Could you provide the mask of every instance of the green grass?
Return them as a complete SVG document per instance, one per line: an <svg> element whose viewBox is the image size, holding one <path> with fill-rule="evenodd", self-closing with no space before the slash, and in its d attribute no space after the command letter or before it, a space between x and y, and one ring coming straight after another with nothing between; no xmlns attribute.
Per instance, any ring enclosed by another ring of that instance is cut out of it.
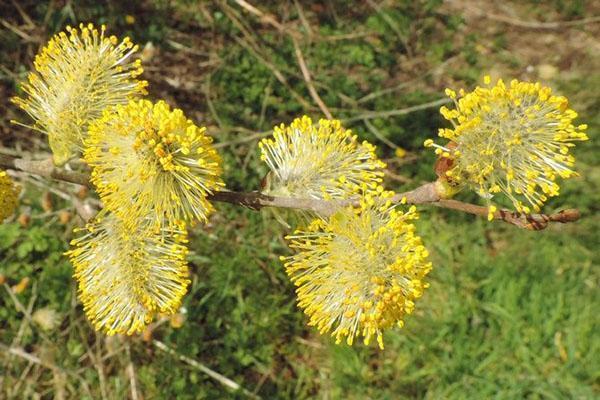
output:
<svg viewBox="0 0 600 400"><path fill-rule="evenodd" d="M580 177L563 184L561 196L549 202L547 210L579 207L583 218L575 224L554 225L542 232L526 232L502 223L423 206L417 226L434 262L429 287L402 329L385 333L385 351L357 343L352 347L340 346L306 326L306 317L296 308L294 290L277 257L288 254L283 237L287 231L271 214L220 204L208 225L195 229L190 242L191 289L184 300L185 322L181 328L172 327L168 318L161 319L151 337L266 398L443 399L590 399L600 396L599 281L597 242L600 171L597 167L599 116L597 56L588 55L577 65L549 83L567 97L589 127L591 139L576 148ZM105 398L128 398L132 392L128 364L133 363L138 390L147 399L247 398L242 392L232 392L195 367L157 349L147 338L107 338L92 331L76 299L71 267L64 256L76 219L62 225L56 214L60 209L75 212L70 202L55 199L54 211L45 213L38 202L45 190L24 181L25 195L18 213L33 216L27 228L14 221L0 225L0 272L7 282L0 286L0 344L21 348L41 360L35 364L0 347L0 398ZM113 33L128 34L141 45L151 40L159 50L147 64L152 96L166 98L208 127L218 143L236 141L302 114L320 116L299 70L291 40L232 4L158 0L108 5L85 1L60 4L23 1L22 9L46 32L57 32L66 23L91 20L107 23ZM252 2L266 12L297 23L302 49L319 95L337 117L348 118L370 111L399 109L442 97L443 86L470 87L489 69L496 68L507 75L519 76L529 63L524 52L513 51L514 36L504 28L498 36L467 25L460 13L448 11L439 1L396 2L377 11L362 2L352 8L337 0L301 6L313 35L310 40L295 5L284 2ZM402 186L390 179L388 187L401 191L433 178L433 155L421 146L443 123L435 109L396 117L371 119L375 132L360 119L348 125L362 138L378 144L382 158L394 153L376 137L381 135L408 150L417 159L393 169L412 181ZM227 185L232 190L255 190L267 170L259 160L255 141L221 147ZM24 41L13 30L0 31L0 59L12 74L0 69L1 89L12 95L38 46ZM531 20L546 15L564 19L585 17L583 2L530 2L522 6ZM44 151L29 132L9 127L14 136L0 136L3 146ZM46 332L29 316L47 307L59 314L59 326ZM24 277L31 281L22 294L8 294ZM164 82L166 76L195 84L176 87ZM18 15L11 6L1 5L2 15ZM124 20L124 15L134 15L138 23L129 26ZM476 196L461 192L459 199L477 202ZM72 186L47 183L68 194ZM285 84L276 78L272 66L285 77ZM360 32L369 33L344 39L335 38ZM195 52L173 48L173 41ZM7 120L18 113L9 105ZM206 67L207 53L217 62ZM440 72L432 72L450 59ZM406 84L394 92L384 90Z"/></svg>
<svg viewBox="0 0 600 400"><path fill-rule="evenodd" d="M593 271L590 259L593 249L564 237L571 231L536 233L510 231L511 241L506 240L507 232L499 233L480 223L449 224L437 217L420 225L433 253L436 267L432 276L433 282L416 315L407 322L406 330L388 335L386 351L373 359L373 353L362 350L358 359L356 353L341 349L332 349L334 356L331 378L340 384L339 394L356 398L392 398L400 394L410 397L447 398L521 398L536 394L542 398L590 398L594 396L593 386L600 367L597 357L598 347L592 336L597 324L592 304L597 303L597 271ZM593 240L593 225L589 222L576 230L582 239ZM370 361L376 363L376 374L360 369Z"/></svg>

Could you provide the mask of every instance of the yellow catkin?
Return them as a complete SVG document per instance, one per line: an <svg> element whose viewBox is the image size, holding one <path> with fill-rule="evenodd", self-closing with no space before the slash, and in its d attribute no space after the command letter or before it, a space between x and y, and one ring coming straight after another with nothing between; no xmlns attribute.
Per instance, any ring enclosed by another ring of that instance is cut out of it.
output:
<svg viewBox="0 0 600 400"><path fill-rule="evenodd" d="M146 93L147 82L136 78L143 72L140 59L133 60L131 55L139 49L127 37L120 42L113 36L106 36L104 25L98 30L91 24L80 24L79 29L67 27L65 31L54 36L35 58L33 72L29 73L27 80L20 85L26 96L12 98L13 102L29 114L34 121L32 128L47 134L55 163L60 166L79 152L89 123L94 119L100 116L103 109L108 106L126 103L129 99Z"/></svg>
<svg viewBox="0 0 600 400"><path fill-rule="evenodd" d="M205 128L198 127L178 109L171 109L163 100L155 103L145 100L139 100L107 109L100 118L90 125L84 158L92 168L92 180L106 208L121 217L127 226L137 226L140 220L151 214L155 226L161 225L164 219L170 224L182 220L189 222L197 220L205 221L213 208L206 198L209 194L224 187L221 177L221 159L212 145L212 138L206 135Z"/></svg>
<svg viewBox="0 0 600 400"><path fill-rule="evenodd" d="M79 298L83 304L85 313L95 328L109 335L139 333L151 322L157 313L171 315L177 312L189 284L186 259L187 251L187 234L184 224L180 223L177 227L163 228L159 231L142 228L132 230L124 225L114 214L103 213L95 221L87 225L82 236L72 241L72 249L66 253L74 266L74 276L78 283Z"/></svg>
<svg viewBox="0 0 600 400"><path fill-rule="evenodd" d="M12 180L5 171L0 170L0 222L1 222L14 213L18 203L18 197L20 192L20 188L16 186Z"/></svg>
<svg viewBox="0 0 600 400"><path fill-rule="evenodd" d="M364 140L361 144L351 131L343 128L340 121L320 119L316 125L307 115L294 120L289 126L282 124L274 128L274 136L260 141L261 158L270 167L272 178L269 188L264 191L274 195L322 199L344 199L363 191L373 190L382 181L384 163L377 158L374 146Z"/></svg>
<svg viewBox="0 0 600 400"><path fill-rule="evenodd" d="M452 160L453 167L446 174L453 184L469 186L486 199L491 199L496 193L502 193L508 197L517 211L527 213L538 211L548 198L559 194L558 178L569 178L577 175L573 168L575 160L569 153L575 141L587 140L586 125L574 126L573 121L578 114L569 107L566 97L553 95L551 89L540 84L513 80L507 85L500 79L492 86L490 78L485 77L485 87L477 87L470 93L461 92L461 96L457 100L455 91L446 91L454 102L454 108L441 107L440 113L453 124L452 129L440 129L439 136L450 140L450 146L437 145L429 138L425 143L425 147L435 147L437 153Z"/></svg>
<svg viewBox="0 0 600 400"><path fill-rule="evenodd" d="M317 218L305 228L300 229L287 237L290 247L297 252L290 257L282 257L287 273L297 288L298 304L309 317L309 325L315 326L321 334L330 332L339 344L343 339L350 345L361 335L367 345L374 336L383 349L383 331L393 326L402 326L404 316L413 312L415 301L429 285L423 280L431 269L431 263L427 261L428 252L415 232L415 227L410 221L417 218L414 206L406 213L393 207L389 201L390 192L382 192L381 199L365 196L358 208L343 208L327 219Z"/></svg>

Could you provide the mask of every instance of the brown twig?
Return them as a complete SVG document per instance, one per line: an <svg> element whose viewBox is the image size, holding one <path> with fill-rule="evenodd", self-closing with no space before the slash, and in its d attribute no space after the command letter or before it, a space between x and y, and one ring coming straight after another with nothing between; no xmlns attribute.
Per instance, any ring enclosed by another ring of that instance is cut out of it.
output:
<svg viewBox="0 0 600 400"><path fill-rule="evenodd" d="M297 60L310 95L320 109L327 118L332 119L332 114L322 100L314 86L310 72L307 66L297 39L298 34L295 30L287 29L272 16L263 12L248 2L243 0L235 0L237 4L252 14L259 17L261 21L269 24L276 28L279 32L288 34L293 43ZM275 76L281 81L277 74Z"/></svg>
<svg viewBox="0 0 600 400"><path fill-rule="evenodd" d="M9 22L2 18L1 20L0 18L0 24L4 25L3 26L19 36L23 39L28 42L35 43L40 41L38 40L24 32L18 28L10 24Z"/></svg>
<svg viewBox="0 0 600 400"><path fill-rule="evenodd" d="M250 31L236 15L235 10L230 7L226 1L219 1L219 4L223 12L231 21L242 34L246 40L234 34L232 37L237 43L245 49L262 64L271 71L275 77L289 92L305 109L310 110L311 106L290 84L284 75L273 63L269 61L269 56L262 53L259 45Z"/></svg>
<svg viewBox="0 0 600 400"><path fill-rule="evenodd" d="M298 0L294 0L294 5L296 9L299 18L301 22L303 27L310 38L314 35L314 33L306 17L301 5L299 4Z"/></svg>
<svg viewBox="0 0 600 400"><path fill-rule="evenodd" d="M550 215L542 214L525 214L509 211L511 210L500 210L495 212L494 219L503 221L521 228L531 230L542 230L546 228L550 222L567 223L577 221L580 217L580 212L576 209L566 209ZM456 210L484 217L488 216L488 208L472 204L449 199L441 199L431 204L444 208Z"/></svg>
<svg viewBox="0 0 600 400"><path fill-rule="evenodd" d="M262 64L272 72L272 73L279 82L286 87L286 88L294 98L297 101L306 109L309 110L311 109L310 103L307 102L290 84L287 79L279 69L272 63L268 60L267 56L264 56L261 54L251 46L242 38L237 36L233 36L233 39L244 48Z"/></svg>
<svg viewBox="0 0 600 400"><path fill-rule="evenodd" d="M352 204L352 200L342 201L329 201L307 198L293 198L272 196L257 192L243 192L221 191L208 196L208 200L244 206L256 210L266 207L271 207L308 210L324 215L329 215L339 207ZM11 169L63 181L87 186L93 188L88 175L84 173L64 170L49 165L52 160L43 160L39 161L19 159L11 156L0 155L0 167ZM397 195L397 201L406 196L408 203L419 204L435 201L438 199L433 183L428 183L412 191Z"/></svg>
<svg viewBox="0 0 600 400"><path fill-rule="evenodd" d="M222 202L246 207L257 210L267 207L309 210L325 216L331 214L341 207L356 203L356 200L347 200L329 201L306 198L293 198L272 196L257 192L243 192L221 191L207 196L210 201ZM480 216L488 216L488 208L454 200L441 199L435 182L430 182L422 185L413 190L395 195L392 201L413 204L429 204L443 208L456 210ZM0 167L17 170L59 180L93 187L89 181L88 175L84 173L64 170L49 165L47 160L37 161L19 159L11 156L0 155ZM581 217L577 209L568 209L551 215L541 214L520 214L506 210L496 211L495 218L525 229L534 230L545 229L550 222L568 223L576 221Z"/></svg>
<svg viewBox="0 0 600 400"><path fill-rule="evenodd" d="M33 174L41 176L48 177L58 180L89 186L89 177L85 174L58 168L54 167L51 159L32 161L34 160L26 160L5 155L0 154L0 165L4 168L27 172Z"/></svg>
<svg viewBox="0 0 600 400"><path fill-rule="evenodd" d="M600 23L600 16L598 15L576 20L558 21L550 21L546 22L522 20L508 16L494 13L475 6L470 6L469 8L485 18L500 22L520 28L540 30L553 30L582 25Z"/></svg>
<svg viewBox="0 0 600 400"><path fill-rule="evenodd" d="M236 3L251 13L259 17L261 21L262 21L271 25L281 32L285 31L285 27L275 19L272 15L264 13L249 3L243 0L235 0Z"/></svg>

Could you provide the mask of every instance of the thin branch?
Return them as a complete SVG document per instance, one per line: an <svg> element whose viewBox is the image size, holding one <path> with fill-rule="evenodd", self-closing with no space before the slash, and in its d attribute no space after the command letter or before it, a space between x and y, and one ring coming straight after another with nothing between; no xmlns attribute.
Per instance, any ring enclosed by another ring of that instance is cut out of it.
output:
<svg viewBox="0 0 600 400"><path fill-rule="evenodd" d="M24 32L18 28L10 24L9 22L2 18L1 20L0 18L0 24L4 25L3 26L19 36L27 42L36 43L40 41L38 40Z"/></svg>
<svg viewBox="0 0 600 400"><path fill-rule="evenodd" d="M62 373L66 374L79 380L89 394L89 389L87 388L87 384L83 377L77 373L63 368L62 367L47 360L39 357L32 353L28 353L23 348L17 347L8 346L4 343L0 343L0 351L3 353L16 356L25 360L29 362L43 367L49 369L53 371L59 371Z"/></svg>
<svg viewBox="0 0 600 400"><path fill-rule="evenodd" d="M213 146L215 148L222 148L227 147L233 145L241 144L260 139L264 138L273 134L273 130L262 132L255 132L251 134L242 137L242 138L231 140L231 141L215 143ZM243 130L237 130L240 132L246 132Z"/></svg>
<svg viewBox="0 0 600 400"><path fill-rule="evenodd" d="M550 222L568 223L577 221L580 217L580 212L576 209L566 209L550 215L542 214L525 214L509 211L511 210L500 210L495 212L494 217L495 220L500 220L527 230L542 230L546 228ZM488 216L488 208L472 204L449 199L441 199L431 204L439 207L456 210L484 217Z"/></svg>
<svg viewBox="0 0 600 400"><path fill-rule="evenodd" d="M268 207L309 210L325 216L330 215L341 207L356 203L355 199L347 200L326 201L318 199L278 197L256 192L244 192L220 191L207 196L208 200L242 206L257 210ZM430 204L438 207L456 210L480 216L488 216L488 208L454 200L441 199L437 191L435 182L429 182L422 185L413 190L395 195L392 201L413 204ZM84 173L60 169L50 165L48 160L37 161L20 159L10 156L0 155L0 167L29 173L86 186L93 188L89 180L89 176ZM579 210L567 209L551 215L541 214L521 214L506 210L497 211L494 218L528 230L540 230L546 228L550 222L558 222L563 223L574 222L580 218Z"/></svg>
<svg viewBox="0 0 600 400"><path fill-rule="evenodd" d="M126 369L126 372L128 376L130 381L131 395L131 400L137 400L139 399L136 380L135 371L134 365L132 361L130 347L128 342L125 342L125 346L126 354L128 361Z"/></svg>
<svg viewBox="0 0 600 400"><path fill-rule="evenodd" d="M295 50L295 54L303 77L310 95L324 115L329 119L333 119L333 116L319 95L313 84L312 78L309 70L307 66L297 39L298 33L292 29L287 29L272 16L263 12L251 4L244 0L235 0L237 4L252 14L259 17L261 21L269 24L276 28L279 32L288 34L292 41Z"/></svg>
<svg viewBox="0 0 600 400"><path fill-rule="evenodd" d="M278 70L276 66L268 60L268 55L263 55L256 41L253 36L239 19L234 15L236 11L228 5L226 1L218 1L219 5L223 11L236 27L236 28L240 30L247 41L236 35L231 36L239 45L243 47L262 64L271 71L276 78L305 109L310 110L311 106L290 84L282 72Z"/></svg>
<svg viewBox="0 0 600 400"><path fill-rule="evenodd" d="M366 124L369 119L376 118L383 118L409 114L413 112L420 111L450 103L452 100L449 98L442 99L404 108L400 108L395 110L387 110L375 112L371 111L347 118L341 118L340 121L346 123L361 120ZM234 139L230 141L217 143L213 145L216 149L233 145L246 143L272 135L273 131L272 129L262 132L257 132L241 127L235 127L231 128L222 128L236 132L247 133L248 135L238 139ZM5 154L15 155L11 153L7 153L8 149L1 149ZM358 102L362 102L360 98Z"/></svg>
<svg viewBox="0 0 600 400"><path fill-rule="evenodd" d="M565 28L590 24L600 23L600 15L597 15L581 19L561 21L550 21L546 22L522 20L508 16L494 13L475 6L468 6L467 9L471 9L481 16L492 20L500 22L520 28L528 29L551 30L561 29Z"/></svg>
<svg viewBox="0 0 600 400"><path fill-rule="evenodd" d="M379 118L385 118L394 116L405 115L414 112L436 107L441 105L450 103L452 100L448 98L438 100L404 108L398 109L380 111L376 112L370 111L350 117L340 119L341 123L351 122L359 120L367 121L368 119ZM263 138L273 134L273 129L262 132L255 132L239 127L237 127L232 130L249 134L241 138L225 142L217 143L213 144L215 148L221 148L233 145L241 144Z"/></svg>
<svg viewBox="0 0 600 400"><path fill-rule="evenodd" d="M444 69L451 63L460 58L456 55L448 58L441 63L414 77L408 80L402 82L392 87L387 87L383 89L377 91L371 92L361 98L357 99L357 104L361 104L372 100L382 96L396 92L406 87L408 87L431 75L436 74L441 74Z"/></svg>
<svg viewBox="0 0 600 400"><path fill-rule="evenodd" d="M397 149L400 147L391 141L380 132L369 120L370 119L364 119L363 122L368 129L382 142L389 146L390 148Z"/></svg>
<svg viewBox="0 0 600 400"><path fill-rule="evenodd" d="M296 58L297 58L302 74L308 89L311 96L325 116L329 119L334 119L331 113L321 98L313 85L311 76L303 56L302 52L298 43L296 39L292 36L292 41L294 46Z"/></svg>
<svg viewBox="0 0 600 400"><path fill-rule="evenodd" d="M9 169L18 170L41 176L53 178L54 179L82 185L89 186L89 179L88 175L55 167L51 159L42 160L40 161L26 160L0 154L0 167Z"/></svg>
<svg viewBox="0 0 600 400"><path fill-rule="evenodd" d="M217 381L226 387L235 391L240 391L250 398L259 399L260 397L242 387L237 383L223 375L211 369L197 361L179 353L162 342L157 340L152 340L153 345L159 349L177 358L181 361L204 373Z"/></svg>
<svg viewBox="0 0 600 400"><path fill-rule="evenodd" d="M367 112L347 118L342 119L342 122L352 122L352 121L369 119L378 118L385 118L394 116L398 116L439 106L450 103L452 100L449 98L444 98L421 104L400 109L379 111L371 111Z"/></svg>
<svg viewBox="0 0 600 400"><path fill-rule="evenodd" d="M307 198L293 198L272 196L257 192L243 192L219 191L208 196L208 200L244 206L256 210L266 207L271 207L309 210L324 215L329 215L340 207L352 204L353 200L337 201L329 201ZM43 160L39 161L19 159L11 156L0 155L0 167L21 171L58 180L87 186L93 188L88 175L80 172L69 171L50 166L51 160ZM398 201L405 196L407 203L418 204L436 201L438 198L433 183L428 183L414 190L399 194Z"/></svg>
<svg viewBox="0 0 600 400"><path fill-rule="evenodd" d="M309 23L301 6L298 2L298 0L294 0L294 4L299 18L305 30L309 37L313 37L314 33Z"/></svg>
<svg viewBox="0 0 600 400"><path fill-rule="evenodd" d="M523 28L532 29L546 29L551 30L596 23L600 22L600 16L595 16L576 20L544 22L530 21L524 21L497 14L484 13L487 17L487 18L508 24Z"/></svg>
<svg viewBox="0 0 600 400"><path fill-rule="evenodd" d="M28 353L21 348L17 347L11 347L4 344L0 342L0 347L4 352L8 354L17 356L26 360L32 363L43 366L50 369L57 368L57 366L51 363L44 361L38 357L30 353Z"/></svg>
<svg viewBox="0 0 600 400"><path fill-rule="evenodd" d="M390 15L386 13L382 6L376 3L372 0L366 0L370 7L372 7L381 17L389 26L396 34L399 39L402 43L407 53L408 57L412 58L413 56L412 51L409 45L409 41L405 34L401 30L396 22Z"/></svg>
<svg viewBox="0 0 600 400"><path fill-rule="evenodd" d="M243 0L235 0L236 3L251 13L259 17L261 21L269 24L275 27L278 31L283 32L285 31L285 27L280 23L270 14L266 14L255 7L249 3Z"/></svg>
<svg viewBox="0 0 600 400"><path fill-rule="evenodd" d="M290 84L287 79L279 69L264 56L261 54L243 39L235 35L234 34L233 38L239 45L243 47L262 64L269 69L279 82L286 87L286 88L294 98L297 101L304 107L304 109L310 110L311 106Z"/></svg>

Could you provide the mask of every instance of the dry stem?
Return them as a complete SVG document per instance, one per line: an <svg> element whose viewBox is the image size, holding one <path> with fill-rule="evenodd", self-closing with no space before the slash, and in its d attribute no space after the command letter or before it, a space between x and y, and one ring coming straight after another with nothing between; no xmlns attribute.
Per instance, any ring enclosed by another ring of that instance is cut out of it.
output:
<svg viewBox="0 0 600 400"><path fill-rule="evenodd" d="M303 56L302 52L298 43L296 39L292 35L292 40L295 50L295 54L299 64L304 79L308 89L311 96L325 116L329 119L334 119L331 113L321 98L313 85L311 76Z"/></svg>
<svg viewBox="0 0 600 400"><path fill-rule="evenodd" d="M240 392L253 399L260 399L259 396L241 387L238 383L215 371L195 360L180 354L162 342L157 340L152 340L152 344L160 350L177 358L181 361L204 373L217 381L229 389Z"/></svg>
<svg viewBox="0 0 600 400"><path fill-rule="evenodd" d="M340 207L356 203L356 200L349 200L327 201L318 199L277 197L257 192L243 192L221 191L208 196L209 200L243 206L256 210L266 207L271 207L308 210L323 215L330 215ZM93 187L89 181L89 176L84 173L57 168L52 165L51 160L34 161L21 159L10 156L0 154L0 167L24 172L67 182ZM484 217L488 216L488 208L454 200L441 199L436 188L435 181L421 185L414 190L394 195L393 202L399 202L403 201L409 204L431 204L438 207L456 210ZM580 218L579 210L567 209L551 215L541 214L521 214L506 210L500 210L495 213L495 219L500 220L524 229L535 230L545 229L550 222L572 223Z"/></svg>

